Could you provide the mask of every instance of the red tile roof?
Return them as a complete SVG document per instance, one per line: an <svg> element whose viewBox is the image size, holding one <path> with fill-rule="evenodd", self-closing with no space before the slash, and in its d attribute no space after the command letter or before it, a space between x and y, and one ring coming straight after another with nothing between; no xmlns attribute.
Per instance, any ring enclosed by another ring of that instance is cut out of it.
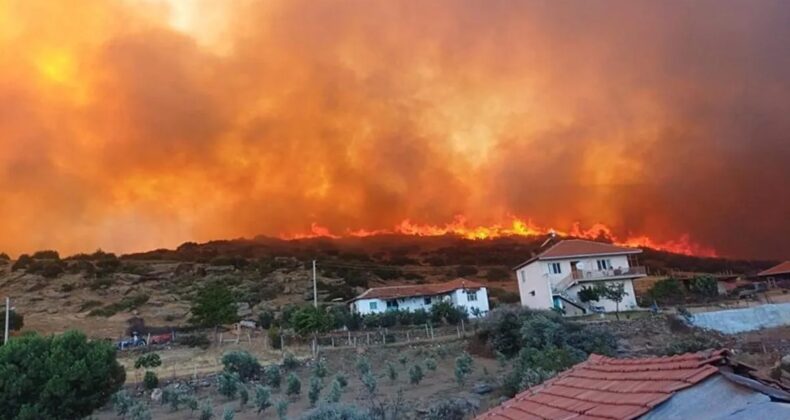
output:
<svg viewBox="0 0 790 420"><path fill-rule="evenodd" d="M767 276L772 275L785 274L790 273L790 261L785 261L775 266L758 273L758 276Z"/></svg>
<svg viewBox="0 0 790 420"><path fill-rule="evenodd" d="M430 296L448 293L458 289L479 289L485 286L476 282L460 278L445 283L435 284L406 285L402 286L394 286L371 288L359 295L353 300L366 299L389 299L416 296Z"/></svg>
<svg viewBox="0 0 790 420"><path fill-rule="evenodd" d="M551 259L603 255L634 254L643 252L638 248L619 246L611 244L593 241L577 239L567 239L559 242L553 245L540 254L515 267L516 270L536 260Z"/></svg>
<svg viewBox="0 0 790 420"><path fill-rule="evenodd" d="M549 380L524 392L479 416L478 420L567 419L579 420L586 419L600 419L621 420L637 418L671 397L674 392L694 385L719 371L715 365L725 357L727 351L717 350L672 356L635 359L617 359L596 355Z"/></svg>

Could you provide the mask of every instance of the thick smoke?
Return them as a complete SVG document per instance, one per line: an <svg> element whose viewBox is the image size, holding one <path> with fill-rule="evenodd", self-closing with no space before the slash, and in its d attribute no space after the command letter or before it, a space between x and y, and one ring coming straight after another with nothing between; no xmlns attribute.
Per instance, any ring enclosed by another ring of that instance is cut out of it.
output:
<svg viewBox="0 0 790 420"><path fill-rule="evenodd" d="M782 1L617 2L409 1L285 1L193 2L188 15L205 18L180 26L183 10L153 1L80 1L78 7L62 2L0 0L0 249L16 253L51 247L67 252L102 249L126 251L176 245L182 241L306 232L314 222L335 231L389 228L407 218L416 223L443 224L462 214L476 224L498 223L513 215L565 230L575 222L607 224L621 235L646 235L663 242L685 235L728 256L775 258L790 257L790 52L790 4Z"/></svg>

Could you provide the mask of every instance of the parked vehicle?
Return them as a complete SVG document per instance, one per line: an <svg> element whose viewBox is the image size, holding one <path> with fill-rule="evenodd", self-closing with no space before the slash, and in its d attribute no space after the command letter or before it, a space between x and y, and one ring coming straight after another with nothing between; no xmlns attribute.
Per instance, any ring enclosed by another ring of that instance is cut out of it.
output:
<svg viewBox="0 0 790 420"><path fill-rule="evenodd" d="M152 335L150 338L150 342L148 343L152 345L159 344L165 344L171 342L173 339L173 334L171 333L164 333L166 334Z"/></svg>
<svg viewBox="0 0 790 420"><path fill-rule="evenodd" d="M117 349L122 350L129 348L138 347L147 345L146 340L140 337L139 337L137 333L133 333L132 337L129 339L123 339L117 343Z"/></svg>

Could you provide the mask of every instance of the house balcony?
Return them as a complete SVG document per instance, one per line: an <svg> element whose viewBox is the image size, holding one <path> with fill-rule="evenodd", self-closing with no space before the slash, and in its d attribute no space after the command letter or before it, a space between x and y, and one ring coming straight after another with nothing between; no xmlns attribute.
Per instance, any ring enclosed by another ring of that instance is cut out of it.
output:
<svg viewBox="0 0 790 420"><path fill-rule="evenodd" d="M552 286L552 292L556 294L562 293L571 287L579 283L588 282L636 278L643 277L647 275L645 266L632 266L628 267L615 268L604 270L578 270L573 272L561 280L556 284Z"/></svg>

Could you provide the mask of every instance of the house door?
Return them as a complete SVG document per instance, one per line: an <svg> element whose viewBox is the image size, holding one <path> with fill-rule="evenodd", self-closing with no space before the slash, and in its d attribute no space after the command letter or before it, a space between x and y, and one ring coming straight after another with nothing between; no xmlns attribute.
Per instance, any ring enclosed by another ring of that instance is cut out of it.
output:
<svg viewBox="0 0 790 420"><path fill-rule="evenodd" d="M576 279L580 278L579 271L577 265L580 262L578 261L572 261L570 262L572 278Z"/></svg>

